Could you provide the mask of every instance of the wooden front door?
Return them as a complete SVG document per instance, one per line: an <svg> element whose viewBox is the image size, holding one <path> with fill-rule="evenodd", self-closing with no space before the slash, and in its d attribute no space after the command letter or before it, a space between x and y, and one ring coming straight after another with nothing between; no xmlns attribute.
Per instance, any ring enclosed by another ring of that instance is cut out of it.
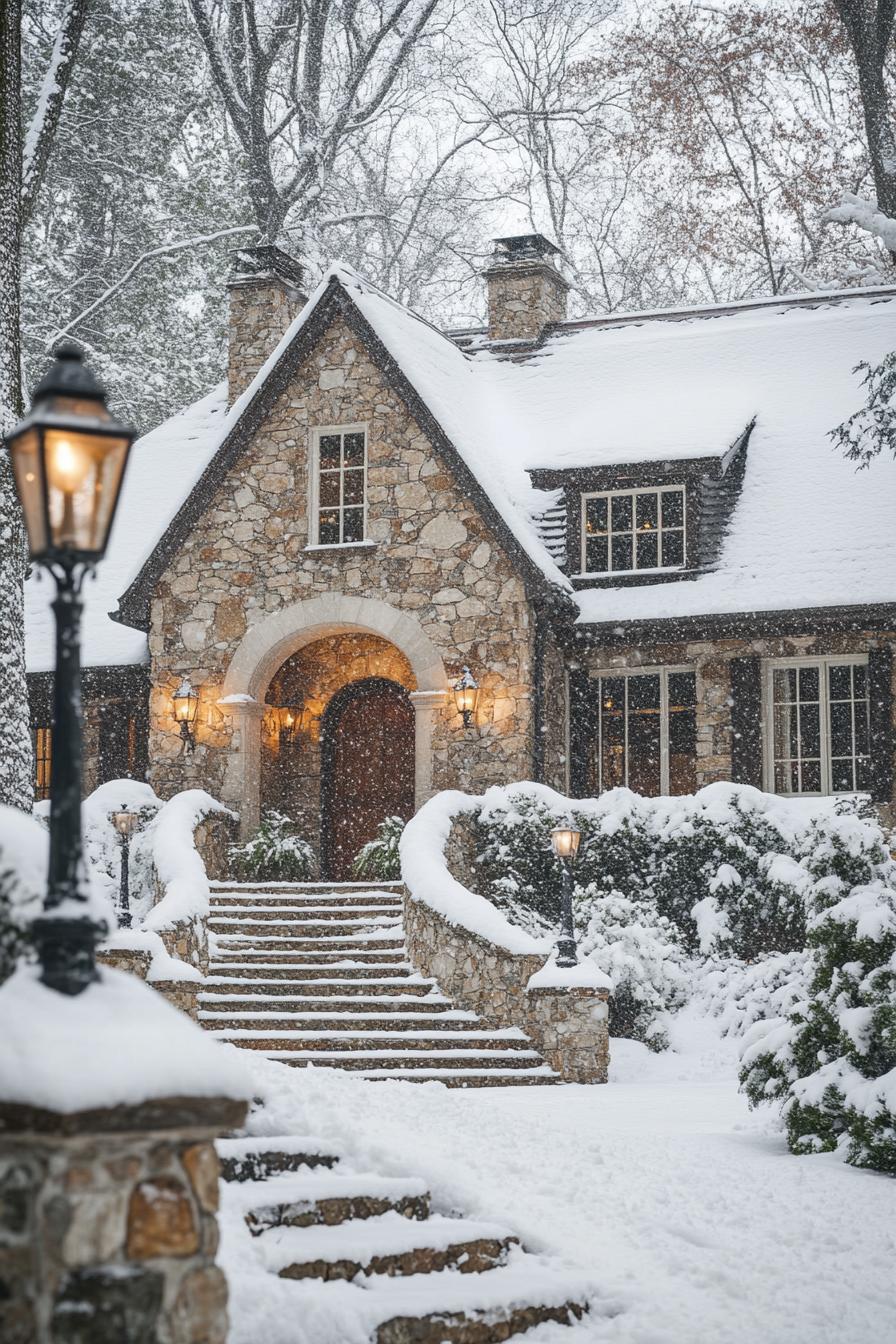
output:
<svg viewBox="0 0 896 1344"><path fill-rule="evenodd" d="M332 698L323 716L321 740L322 796L322 868L326 881L350 881L352 862L363 845L375 836L379 824L388 816L397 815L408 821L414 810L414 712L406 690L394 682L380 678L371 678L346 686Z"/></svg>

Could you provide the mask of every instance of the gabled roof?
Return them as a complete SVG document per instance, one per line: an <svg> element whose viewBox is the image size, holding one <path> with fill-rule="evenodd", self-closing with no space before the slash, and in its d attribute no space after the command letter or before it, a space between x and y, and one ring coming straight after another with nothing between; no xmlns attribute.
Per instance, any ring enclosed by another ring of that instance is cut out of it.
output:
<svg viewBox="0 0 896 1344"><path fill-rule="evenodd" d="M521 465L511 454L500 455L493 446L503 437L475 362L428 322L397 304L342 264L332 266L263 367L218 428L217 443L206 467L123 595L115 619L146 629L151 592L163 571L209 503L225 472L237 461L267 413L303 361L336 318L342 318L358 336L435 445L449 459L462 489L473 497L487 523L492 525L531 587L569 586L542 542L534 520L549 497L534 487Z"/></svg>

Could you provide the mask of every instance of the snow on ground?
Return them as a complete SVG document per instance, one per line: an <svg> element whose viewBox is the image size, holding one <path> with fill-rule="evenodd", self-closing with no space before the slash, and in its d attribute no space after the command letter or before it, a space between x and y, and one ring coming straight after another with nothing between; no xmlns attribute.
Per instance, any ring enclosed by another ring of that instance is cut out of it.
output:
<svg viewBox="0 0 896 1344"><path fill-rule="evenodd" d="M531 1250L551 1252L600 1285L589 1319L571 1330L545 1326L525 1337L532 1344L611 1340L625 1344L857 1344L896 1337L896 1300L891 1289L896 1248L896 1185L887 1177L850 1168L832 1156L792 1157L770 1117L751 1114L736 1088L736 1042L720 1040L711 1022L689 1010L671 1026L673 1050L656 1056L632 1041L614 1041L611 1084L604 1086L447 1090L439 1084L366 1083L334 1070L293 1071L265 1061L253 1061L256 1091L268 1099L252 1126L261 1133L307 1132L326 1136L358 1169L425 1177L435 1198L434 1208L507 1223ZM229 1237L225 1226L222 1257L232 1280L233 1339L250 1339L264 1287L246 1267L227 1264ZM266 1344L305 1344L294 1318L279 1329L265 1317ZM330 1344L322 1335L307 1344Z"/></svg>

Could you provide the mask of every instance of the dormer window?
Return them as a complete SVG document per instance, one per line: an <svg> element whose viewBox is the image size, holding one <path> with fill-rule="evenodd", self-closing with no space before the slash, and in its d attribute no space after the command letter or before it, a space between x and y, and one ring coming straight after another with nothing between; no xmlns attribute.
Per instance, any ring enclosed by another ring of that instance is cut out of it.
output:
<svg viewBox="0 0 896 1344"><path fill-rule="evenodd" d="M626 574L679 569L684 566L686 553L685 490L683 485L677 484L650 489L621 490L582 494L582 574L589 575Z"/></svg>
<svg viewBox="0 0 896 1344"><path fill-rule="evenodd" d="M366 432L363 426L338 427L315 430L312 511L314 543L321 546L335 546L362 543L366 536Z"/></svg>

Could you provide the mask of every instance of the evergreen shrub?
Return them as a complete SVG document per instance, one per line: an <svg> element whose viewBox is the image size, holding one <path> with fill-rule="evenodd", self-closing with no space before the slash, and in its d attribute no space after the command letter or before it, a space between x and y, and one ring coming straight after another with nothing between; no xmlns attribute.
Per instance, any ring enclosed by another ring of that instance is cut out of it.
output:
<svg viewBox="0 0 896 1344"><path fill-rule="evenodd" d="M362 879L371 879L386 882L400 881L401 877L401 867L399 853L399 843L406 823L400 816L394 815L386 818L379 826L375 837L364 845L355 858L353 864L353 875Z"/></svg>
<svg viewBox="0 0 896 1344"><path fill-rule="evenodd" d="M260 826L253 837L244 844L230 846L229 853L232 869L237 880L249 882L295 882L308 880L315 871L315 856L312 847L300 837L292 819L275 810L271 809L264 812Z"/></svg>

